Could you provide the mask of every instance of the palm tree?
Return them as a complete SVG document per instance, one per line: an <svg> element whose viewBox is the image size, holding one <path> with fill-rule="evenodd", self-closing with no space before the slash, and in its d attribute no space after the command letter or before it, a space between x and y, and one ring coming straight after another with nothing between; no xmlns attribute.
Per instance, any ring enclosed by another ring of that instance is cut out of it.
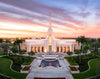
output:
<svg viewBox="0 0 100 79"><path fill-rule="evenodd" d="M19 53L20 55L25 54L25 50L20 50Z"/></svg>
<svg viewBox="0 0 100 79"><path fill-rule="evenodd" d="M86 53L87 53L87 51L91 48L87 45L85 45L83 49L83 52Z"/></svg>
<svg viewBox="0 0 100 79"><path fill-rule="evenodd" d="M80 55L82 50L76 50L76 52L74 53L78 54L79 59L79 63L81 63L81 55Z"/></svg>
<svg viewBox="0 0 100 79"><path fill-rule="evenodd" d="M19 46L17 48L19 52L20 49L20 44L25 40L23 39L16 39L14 43L14 45L15 45Z"/></svg>
<svg viewBox="0 0 100 79"><path fill-rule="evenodd" d="M2 48L6 55L7 55L9 47L10 46L6 43L1 43L0 46Z"/></svg>
<svg viewBox="0 0 100 79"><path fill-rule="evenodd" d="M100 38L99 37L97 41L100 42Z"/></svg>
<svg viewBox="0 0 100 79"><path fill-rule="evenodd" d="M81 49L83 53L83 51L84 45L87 44L88 40L88 39L83 36L79 36L81 37L76 38L76 42L77 40L80 44L81 42Z"/></svg>
<svg viewBox="0 0 100 79"><path fill-rule="evenodd" d="M0 38L0 43L4 42L2 41L4 40Z"/></svg>
<svg viewBox="0 0 100 79"><path fill-rule="evenodd" d="M68 55L72 55L74 53L69 51L67 53Z"/></svg>
<svg viewBox="0 0 100 79"><path fill-rule="evenodd" d="M7 40L6 38L5 43L11 43L11 42L8 38Z"/></svg>
<svg viewBox="0 0 100 79"><path fill-rule="evenodd" d="M18 46L14 46L10 49L14 54L18 52L17 47Z"/></svg>
<svg viewBox="0 0 100 79"><path fill-rule="evenodd" d="M27 54L31 55L34 55L35 53L32 51Z"/></svg>
<svg viewBox="0 0 100 79"><path fill-rule="evenodd" d="M87 43L87 38L83 37L85 36L81 36L77 38L76 37L76 41L79 41L77 42L84 44L82 43Z"/></svg>
<svg viewBox="0 0 100 79"><path fill-rule="evenodd" d="M98 48L100 47L100 43L98 42L94 42L92 45L92 47L94 51L94 55L96 55L97 52L98 54Z"/></svg>

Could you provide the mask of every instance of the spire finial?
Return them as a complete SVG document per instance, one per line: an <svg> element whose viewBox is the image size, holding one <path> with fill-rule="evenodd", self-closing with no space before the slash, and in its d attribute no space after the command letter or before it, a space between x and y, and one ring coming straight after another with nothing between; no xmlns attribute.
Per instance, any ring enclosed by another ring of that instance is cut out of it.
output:
<svg viewBox="0 0 100 79"><path fill-rule="evenodd" d="M51 12L49 12L49 25L51 28Z"/></svg>

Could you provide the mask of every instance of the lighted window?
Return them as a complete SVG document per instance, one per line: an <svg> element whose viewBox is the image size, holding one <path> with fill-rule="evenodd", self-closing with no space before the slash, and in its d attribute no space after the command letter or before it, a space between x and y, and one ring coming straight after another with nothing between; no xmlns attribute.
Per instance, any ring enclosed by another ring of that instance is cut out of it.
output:
<svg viewBox="0 0 100 79"><path fill-rule="evenodd" d="M53 43L52 42L52 38L50 34L49 36L49 44Z"/></svg>
<svg viewBox="0 0 100 79"><path fill-rule="evenodd" d="M31 47L31 51L33 51L33 47Z"/></svg>

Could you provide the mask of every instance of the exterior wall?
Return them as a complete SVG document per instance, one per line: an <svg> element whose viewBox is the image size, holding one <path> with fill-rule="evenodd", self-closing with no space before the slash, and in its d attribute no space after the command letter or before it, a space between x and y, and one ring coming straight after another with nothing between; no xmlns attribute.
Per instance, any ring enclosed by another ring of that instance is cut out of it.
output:
<svg viewBox="0 0 100 79"><path fill-rule="evenodd" d="M46 39L26 39L25 42L21 44L21 49L23 49L27 51L27 53L31 51L36 52L43 52L44 51L45 52L49 52L50 51L49 48L50 50L49 46L51 45L52 47L52 51L50 52L57 52L57 47L59 49L58 52L66 52L70 51L74 53L74 49L80 49L81 48L81 44L78 43L78 41L77 43L75 39L57 39L53 36L53 32L51 26L48 30ZM42 47L44 47L44 50L42 51Z"/></svg>
<svg viewBox="0 0 100 79"><path fill-rule="evenodd" d="M52 52L57 52L57 46L59 49L58 51L61 52L66 52L64 51L68 52L68 47L69 49L69 51L74 52L74 47L76 49L80 49L80 43L79 45L76 41L72 42L73 41L69 42L71 41L67 40L66 39L65 43L62 39L62 41L60 40L59 42L59 39L55 39L57 40L53 40L52 47ZM49 52L48 43L47 45L48 42L45 38L44 40L40 41L42 40L39 41L35 40L30 42L24 41L26 42L21 45L21 49L24 49L24 51L26 47L27 48L26 51L28 52L32 51L35 52L35 48L38 48L36 50L37 52L41 52L45 51L43 52ZM44 49L43 51L42 50L42 46ZM67 43L66 41L70 41ZM63 49L62 50L62 51L59 50Z"/></svg>

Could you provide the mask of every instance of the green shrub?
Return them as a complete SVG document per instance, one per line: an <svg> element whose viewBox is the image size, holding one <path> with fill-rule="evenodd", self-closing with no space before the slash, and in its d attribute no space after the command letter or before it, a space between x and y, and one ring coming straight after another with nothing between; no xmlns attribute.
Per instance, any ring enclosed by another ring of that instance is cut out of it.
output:
<svg viewBox="0 0 100 79"><path fill-rule="evenodd" d="M32 51L28 53L30 55L34 55L36 53Z"/></svg>
<svg viewBox="0 0 100 79"><path fill-rule="evenodd" d="M3 58L7 58L12 60L13 62L12 69L14 69L16 71L20 72L21 68L21 65L28 65L32 62L34 58L32 57L20 56L14 55L10 55L12 56L6 56Z"/></svg>
<svg viewBox="0 0 100 79"><path fill-rule="evenodd" d="M94 59L99 57L96 56L86 55L87 56L82 55L81 57L81 61L80 63L79 56L67 57L64 58L67 59L70 64L73 65L79 65L79 69L81 73L82 72L88 69L88 64L87 64L90 59Z"/></svg>
<svg viewBox="0 0 100 79"><path fill-rule="evenodd" d="M74 53L69 51L67 53L68 55L72 55Z"/></svg>

